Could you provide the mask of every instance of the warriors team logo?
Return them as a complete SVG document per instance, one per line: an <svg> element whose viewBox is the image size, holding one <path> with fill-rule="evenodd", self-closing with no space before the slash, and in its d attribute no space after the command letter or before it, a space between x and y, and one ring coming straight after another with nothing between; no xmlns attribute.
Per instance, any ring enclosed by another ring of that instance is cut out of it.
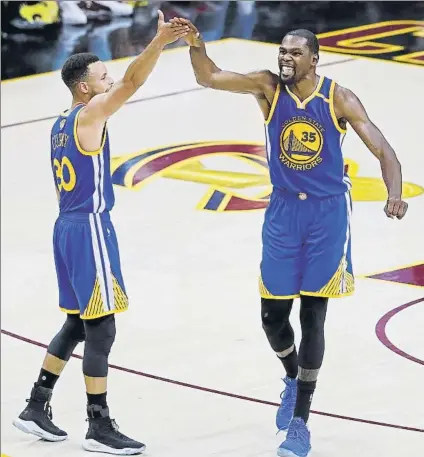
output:
<svg viewBox="0 0 424 457"><path fill-rule="evenodd" d="M263 210L267 207L272 189L264 145L260 143L240 142L213 142L188 143L139 151L130 155L112 158L111 168L114 185L141 192L146 185L152 185L156 179L171 180L197 184L199 188L199 198L196 209L213 212L233 212ZM303 171L315 166L323 160L320 156L323 144L322 127L312 121L303 118L286 123L281 136L282 149L281 158L292 166L301 167ZM387 193L383 180L379 178L358 176L359 166L354 160L346 159L345 164L353 185L351 193L353 201L386 201ZM403 182L403 198L411 198L424 193L424 188L412 183ZM169 197L178 201L182 197L174 193Z"/></svg>
<svg viewBox="0 0 424 457"><path fill-rule="evenodd" d="M323 145L323 127L319 124L311 119L307 118L302 118L302 120L291 120L284 124L280 138L281 153L280 158L283 164L292 169L300 171L310 170L322 162L322 157L320 157Z"/></svg>

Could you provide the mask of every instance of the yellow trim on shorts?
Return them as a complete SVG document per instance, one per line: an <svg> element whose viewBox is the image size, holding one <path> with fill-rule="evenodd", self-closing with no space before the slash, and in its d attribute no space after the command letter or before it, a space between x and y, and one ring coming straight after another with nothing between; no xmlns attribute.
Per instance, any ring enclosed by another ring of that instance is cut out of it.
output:
<svg viewBox="0 0 424 457"><path fill-rule="evenodd" d="M352 291L344 293L338 294L328 294L316 292L312 292L300 291L301 295L317 297L330 298L341 298L353 295L355 291L353 289Z"/></svg>
<svg viewBox="0 0 424 457"><path fill-rule="evenodd" d="M299 294L282 296L277 296L269 294L260 294L261 298L270 299L290 299L299 298L300 296Z"/></svg>
<svg viewBox="0 0 424 457"><path fill-rule="evenodd" d="M68 310L64 308L60 307L59 309L63 312L64 312L68 314L80 314L80 310Z"/></svg>
<svg viewBox="0 0 424 457"><path fill-rule="evenodd" d="M82 320L90 320L95 319L109 315L114 314L120 313L128 310L128 307L127 307L123 309L116 309L109 311L101 313L95 315L85 316L80 316Z"/></svg>
<svg viewBox="0 0 424 457"><path fill-rule="evenodd" d="M285 295L279 296L278 294L277 296L270 293L270 292L263 283L262 277L260 274L259 279L259 293L261 297L261 298L270 299L287 299L298 298L300 294Z"/></svg>

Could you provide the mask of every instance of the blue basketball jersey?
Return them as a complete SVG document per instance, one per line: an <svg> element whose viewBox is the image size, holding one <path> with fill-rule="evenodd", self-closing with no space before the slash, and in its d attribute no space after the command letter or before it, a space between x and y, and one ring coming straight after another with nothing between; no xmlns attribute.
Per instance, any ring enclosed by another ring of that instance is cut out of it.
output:
<svg viewBox="0 0 424 457"><path fill-rule="evenodd" d="M53 125L51 132L51 164L56 186L60 193L60 201L59 205L61 213L71 212L100 213L112 210L115 201L110 168L110 153L108 132L105 125L101 147L96 151L90 152L84 151L80 145L76 134L77 130L78 115L85 105L80 103L66 113L62 113Z"/></svg>
<svg viewBox="0 0 424 457"><path fill-rule="evenodd" d="M351 182L345 171L341 147L346 131L339 126L335 113L333 103L335 82L325 77L321 76L315 91L306 99L302 102L286 87L278 85L268 118L265 122L267 155L269 166L271 182L275 188L295 193L304 193L321 198L342 194L351 188Z"/></svg>

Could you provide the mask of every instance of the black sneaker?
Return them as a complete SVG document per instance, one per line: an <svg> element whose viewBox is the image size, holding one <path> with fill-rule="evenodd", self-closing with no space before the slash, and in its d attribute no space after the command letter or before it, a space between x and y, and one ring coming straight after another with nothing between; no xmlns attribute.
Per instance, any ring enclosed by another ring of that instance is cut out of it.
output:
<svg viewBox="0 0 424 457"><path fill-rule="evenodd" d="M50 405L50 401L52 396L52 389L48 389L35 384L31 392L30 399L27 399L28 405L22 412L17 419L13 420L13 425L20 430L26 433L34 435L48 441L62 441L68 438L67 433L54 425L52 421L52 410Z"/></svg>
<svg viewBox="0 0 424 457"><path fill-rule="evenodd" d="M96 405L89 405L87 409L89 426L83 446L84 449L92 452L107 453L115 455L134 455L142 453L146 448L145 444L136 441L124 435L118 431L118 427L115 421L109 417L109 409Z"/></svg>

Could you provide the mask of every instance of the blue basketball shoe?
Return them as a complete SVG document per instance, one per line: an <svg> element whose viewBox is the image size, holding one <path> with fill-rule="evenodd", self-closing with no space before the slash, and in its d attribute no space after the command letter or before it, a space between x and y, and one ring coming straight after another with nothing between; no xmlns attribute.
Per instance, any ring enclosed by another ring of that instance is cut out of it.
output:
<svg viewBox="0 0 424 457"><path fill-rule="evenodd" d="M280 394L281 403L278 409L276 417L276 424L279 431L287 430L291 421L292 420L295 408L297 393L297 379L290 378L286 376L283 381L286 385L285 390Z"/></svg>
<svg viewBox="0 0 424 457"><path fill-rule="evenodd" d="M310 438L310 433L303 419L299 417L294 417L289 426L286 439L279 447L277 453L281 457L307 457L311 449Z"/></svg>

